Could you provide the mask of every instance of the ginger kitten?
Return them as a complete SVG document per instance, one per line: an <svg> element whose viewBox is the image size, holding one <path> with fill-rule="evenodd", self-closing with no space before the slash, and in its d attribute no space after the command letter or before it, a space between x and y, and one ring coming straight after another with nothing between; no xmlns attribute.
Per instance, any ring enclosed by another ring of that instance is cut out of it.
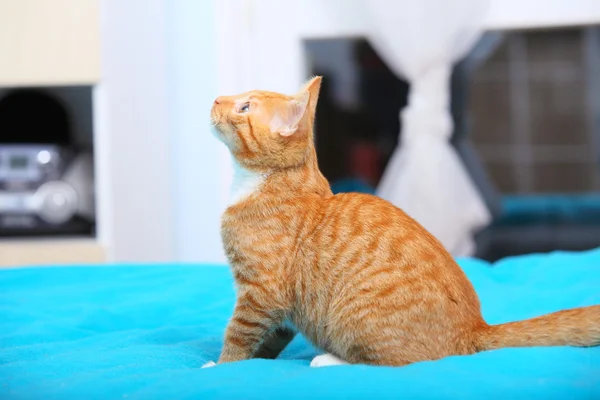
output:
<svg viewBox="0 0 600 400"><path fill-rule="evenodd" d="M345 363L400 366L415 362L506 347L539 346L595 346L600 344L600 305L561 311L525 321L490 326L483 320L477 295L463 271L438 241L413 219L387 201L365 194L332 194L328 183L318 168L312 132L321 78L316 76L294 96L262 91L255 91L216 99L210 113L218 138L228 147L236 163L232 202L222 217L222 239L238 289L237 303L227 330L219 364L257 357L275 358L299 331L320 348L330 353L313 359L312 366Z"/></svg>

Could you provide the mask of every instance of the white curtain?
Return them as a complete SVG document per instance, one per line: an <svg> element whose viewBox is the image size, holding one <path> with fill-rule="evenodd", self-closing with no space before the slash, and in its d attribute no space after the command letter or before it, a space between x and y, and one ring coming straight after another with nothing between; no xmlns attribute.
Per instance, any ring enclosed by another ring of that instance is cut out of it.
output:
<svg viewBox="0 0 600 400"><path fill-rule="evenodd" d="M453 126L449 108L450 96L450 80L453 64L466 54L481 34L481 24L487 10L487 0L357 0L368 25L368 39L378 53L396 74L408 80L411 86L408 105L401 113L403 129L400 142L389 163L377 191L378 195L398 206L419 222L443 243L454 256L472 256L475 249L473 235L475 231L487 225L491 219L490 213L449 141Z"/></svg>

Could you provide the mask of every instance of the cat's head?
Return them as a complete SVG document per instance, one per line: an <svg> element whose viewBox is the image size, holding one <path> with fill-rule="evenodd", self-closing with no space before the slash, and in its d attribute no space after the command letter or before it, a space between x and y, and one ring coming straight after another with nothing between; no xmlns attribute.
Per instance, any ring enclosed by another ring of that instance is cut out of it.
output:
<svg viewBox="0 0 600 400"><path fill-rule="evenodd" d="M232 96L221 96L216 99L211 110L211 118L217 138L225 144L239 164L250 169L265 171L298 166L305 162L307 155L313 147L312 127L321 83L321 77L315 77L306 83L297 94L290 96L278 93L256 90Z"/></svg>

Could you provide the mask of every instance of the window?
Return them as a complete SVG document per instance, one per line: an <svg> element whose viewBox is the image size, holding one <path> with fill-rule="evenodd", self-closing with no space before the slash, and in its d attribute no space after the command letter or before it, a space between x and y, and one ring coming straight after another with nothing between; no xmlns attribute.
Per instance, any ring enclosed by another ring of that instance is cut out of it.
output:
<svg viewBox="0 0 600 400"><path fill-rule="evenodd" d="M598 99L600 95L600 46L597 29L580 29L542 30L506 33L497 48L483 64L476 68L469 79L471 126L469 134L493 181L501 192L513 194L554 193L581 193L600 189L600 169L598 149L600 118Z"/></svg>

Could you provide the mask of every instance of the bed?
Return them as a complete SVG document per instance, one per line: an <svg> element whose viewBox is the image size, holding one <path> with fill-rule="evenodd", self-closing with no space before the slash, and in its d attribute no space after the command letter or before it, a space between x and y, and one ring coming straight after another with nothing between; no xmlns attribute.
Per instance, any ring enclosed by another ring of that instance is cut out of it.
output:
<svg viewBox="0 0 600 400"><path fill-rule="evenodd" d="M400 368L366 366L362 365L309 368L309 361L318 352L298 336L277 360L252 360L200 369L207 361L217 359L222 345L223 332L233 307L234 291L229 269L221 265L167 265L52 266L0 270L0 399L277 399L281 398L356 399L364 398L447 399L600 399L600 348L550 348L506 349L415 364ZM530 317L564 308L600 304L600 249L588 252L521 256L502 260L492 265L473 259L464 259L459 262L473 282L481 298L484 316L491 324Z"/></svg>

